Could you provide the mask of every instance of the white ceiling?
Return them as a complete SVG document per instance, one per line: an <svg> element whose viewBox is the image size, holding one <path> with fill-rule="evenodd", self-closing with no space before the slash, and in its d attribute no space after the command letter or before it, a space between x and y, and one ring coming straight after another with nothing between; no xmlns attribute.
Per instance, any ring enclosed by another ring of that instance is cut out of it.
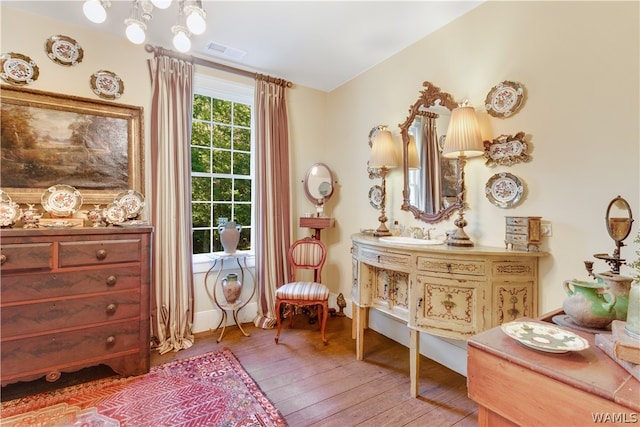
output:
<svg viewBox="0 0 640 427"><path fill-rule="evenodd" d="M207 14L207 30L205 34L192 37L192 55L251 71L286 79L294 83L324 91L331 91L479 5L484 0L468 1L224 1L203 0L203 7ZM82 13L82 1L17 1L1 0L2 8L10 7L49 17L83 27L104 31L124 38L124 21L129 15L132 2L128 0L113 0L105 24L94 24L87 20ZM177 22L178 6L176 1L166 10L154 9L149 23L146 43L173 49L170 27ZM205 47L211 42L247 53L240 61L222 57ZM59 33L72 37L62 29ZM4 49L11 49L5 44Z"/></svg>

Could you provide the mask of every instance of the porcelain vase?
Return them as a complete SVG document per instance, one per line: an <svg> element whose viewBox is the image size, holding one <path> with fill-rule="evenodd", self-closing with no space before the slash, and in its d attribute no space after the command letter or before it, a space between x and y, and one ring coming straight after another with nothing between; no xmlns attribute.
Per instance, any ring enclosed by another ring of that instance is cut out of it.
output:
<svg viewBox="0 0 640 427"><path fill-rule="evenodd" d="M218 229L219 229L221 243L226 253L234 253L236 252L240 237L241 226L236 224L233 220L224 224L219 225Z"/></svg>
<svg viewBox="0 0 640 427"><path fill-rule="evenodd" d="M229 273L222 280L222 286L223 294L228 305L229 304L233 304L237 302L241 294L242 290L242 283L237 280L237 274Z"/></svg>
<svg viewBox="0 0 640 427"><path fill-rule="evenodd" d="M605 284L597 282L590 282L575 280L568 280L563 282L563 286L567 297L564 301L562 306L564 311L571 319L575 324L585 327L599 329L605 329L615 319L616 315L614 307L616 301L616 297Z"/></svg>

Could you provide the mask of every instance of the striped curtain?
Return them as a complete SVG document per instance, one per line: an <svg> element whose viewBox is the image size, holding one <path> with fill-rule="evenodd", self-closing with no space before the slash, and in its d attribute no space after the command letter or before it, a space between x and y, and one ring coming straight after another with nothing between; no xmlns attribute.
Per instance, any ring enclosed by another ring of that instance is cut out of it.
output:
<svg viewBox="0 0 640 427"><path fill-rule="evenodd" d="M290 245L291 231L288 125L286 102L286 82L257 74L255 95L256 151L257 215L255 252L258 283L258 313L254 321L255 326L263 328L273 328L275 324L275 290L287 280L287 253Z"/></svg>

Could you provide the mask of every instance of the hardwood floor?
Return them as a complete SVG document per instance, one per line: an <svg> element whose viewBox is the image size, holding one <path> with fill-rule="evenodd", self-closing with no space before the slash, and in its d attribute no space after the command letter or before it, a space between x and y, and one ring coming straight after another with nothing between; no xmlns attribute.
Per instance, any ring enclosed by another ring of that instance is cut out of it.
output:
<svg viewBox="0 0 640 427"><path fill-rule="evenodd" d="M283 327L279 345L274 342L275 330L257 329L251 323L242 326L251 336L245 338L235 326L228 327L221 343L216 343L219 333L206 332L197 335L195 344L189 349L162 355L152 351L151 359L152 367L172 360L190 357L228 347L284 416L291 427L406 426L449 426L464 427L477 425L477 405L467 397L466 378L424 357L421 360L419 398L410 397L409 349L371 330L365 330L365 361L357 361L355 357L355 342L351 337L351 319L344 317L330 317L327 322L326 333L329 344L322 346L318 324L310 325L304 315L297 315L292 330L287 323ZM56 383L49 383L44 380L12 384L2 388L2 401L112 375L111 368L100 366L64 375Z"/></svg>
<svg viewBox="0 0 640 427"><path fill-rule="evenodd" d="M344 317L332 317L328 319L326 333L330 344L322 346L318 325L309 325L304 314L295 317L293 329L284 323L278 346L274 343L275 330L261 330L248 323L242 326L252 336L244 337L236 326L228 327L221 343L216 343L219 333L206 332L196 335L196 344L189 349L162 355L152 353L152 365L158 365L174 359L189 357L225 347L229 348L274 404L278 407L291 427L326 426L477 426L477 405L467 397L466 378L447 368L423 357L421 363L419 398L410 397L409 349L371 330L365 331L365 361L355 360L355 341L351 339L351 319Z"/></svg>

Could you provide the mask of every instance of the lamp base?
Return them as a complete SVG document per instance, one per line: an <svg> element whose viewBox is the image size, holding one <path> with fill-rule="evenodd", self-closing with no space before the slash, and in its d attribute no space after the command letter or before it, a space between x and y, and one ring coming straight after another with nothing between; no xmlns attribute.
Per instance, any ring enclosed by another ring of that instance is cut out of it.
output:
<svg viewBox="0 0 640 427"><path fill-rule="evenodd" d="M373 234L376 238L377 237L391 236L392 234L385 224L381 223L377 230L376 229Z"/></svg>
<svg viewBox="0 0 640 427"><path fill-rule="evenodd" d="M474 244L466 233L463 228L458 228L453 234L449 236L446 243L450 246L466 247L470 247L474 246Z"/></svg>

